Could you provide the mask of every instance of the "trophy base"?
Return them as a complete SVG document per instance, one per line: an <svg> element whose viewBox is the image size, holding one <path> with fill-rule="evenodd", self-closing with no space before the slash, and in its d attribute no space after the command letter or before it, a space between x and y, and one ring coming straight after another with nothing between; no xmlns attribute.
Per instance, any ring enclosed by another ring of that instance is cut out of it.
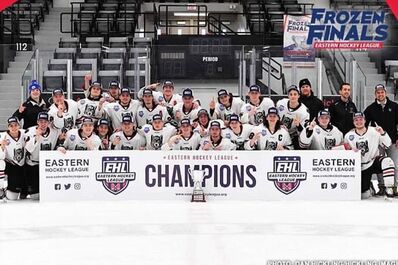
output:
<svg viewBox="0 0 398 265"><path fill-rule="evenodd" d="M192 195L191 202L206 202L205 197L203 191L197 192L194 191Z"/></svg>

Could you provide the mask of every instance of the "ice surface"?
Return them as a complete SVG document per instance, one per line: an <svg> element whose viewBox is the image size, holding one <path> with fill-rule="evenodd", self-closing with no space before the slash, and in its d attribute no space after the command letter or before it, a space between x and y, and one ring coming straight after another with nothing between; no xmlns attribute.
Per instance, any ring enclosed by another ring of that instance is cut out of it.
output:
<svg viewBox="0 0 398 265"><path fill-rule="evenodd" d="M222 202L200 203L149 201L52 203L36 203L27 201L11 203L0 203L0 265L50 264L52 265L93 264L99 265L134 264L144 265L148 264L193 265L197 264L264 265L268 259L398 259L398 200L390 201L372 199L367 201L355 202Z"/></svg>

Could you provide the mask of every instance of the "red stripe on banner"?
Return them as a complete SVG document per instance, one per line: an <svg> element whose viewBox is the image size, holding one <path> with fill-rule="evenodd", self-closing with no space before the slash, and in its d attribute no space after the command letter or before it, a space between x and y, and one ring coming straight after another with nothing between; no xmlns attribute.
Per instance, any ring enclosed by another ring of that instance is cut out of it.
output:
<svg viewBox="0 0 398 265"><path fill-rule="evenodd" d="M396 0L387 0L387 3L392 11L396 18L397 20L398 18L398 1Z"/></svg>
<svg viewBox="0 0 398 265"><path fill-rule="evenodd" d="M0 12L4 10L6 8L14 4L16 2L20 0L1 0L0 3Z"/></svg>

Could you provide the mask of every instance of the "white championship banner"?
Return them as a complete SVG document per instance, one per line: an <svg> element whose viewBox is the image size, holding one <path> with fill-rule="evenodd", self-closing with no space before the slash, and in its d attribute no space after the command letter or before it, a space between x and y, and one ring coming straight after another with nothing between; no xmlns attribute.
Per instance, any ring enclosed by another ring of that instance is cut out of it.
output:
<svg viewBox="0 0 398 265"><path fill-rule="evenodd" d="M65 155L57 151L41 151L40 156L40 201L118 200L181 200L190 201L194 185L191 175L194 170L203 171L204 177L202 185L207 201L218 200L361 200L361 185L360 156L358 152L340 150L332 151L305 151L165 151L68 151Z"/></svg>

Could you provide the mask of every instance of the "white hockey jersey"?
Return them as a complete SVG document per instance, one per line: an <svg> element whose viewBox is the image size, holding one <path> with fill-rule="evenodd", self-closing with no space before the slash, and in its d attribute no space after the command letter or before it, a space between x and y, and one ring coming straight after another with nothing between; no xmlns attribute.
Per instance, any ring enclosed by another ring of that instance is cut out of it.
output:
<svg viewBox="0 0 398 265"><path fill-rule="evenodd" d="M49 109L48 113L50 117L50 121L51 119L55 128L60 129L64 128L68 130L75 128L77 119L79 114L79 111L77 103L73 100L65 100L65 109L63 115L63 117L58 117L57 112L58 114L58 107L54 104L51 105Z"/></svg>
<svg viewBox="0 0 398 265"><path fill-rule="evenodd" d="M245 144L249 139L249 137L252 132L254 126L249 124L242 124L241 127L241 131L239 134L235 134L231 128L226 128L222 130L222 136L228 139L233 143L236 145L236 150L245 150L244 146Z"/></svg>
<svg viewBox="0 0 398 265"><path fill-rule="evenodd" d="M176 117L177 112L181 113L181 120L184 119L190 119L191 121L191 122L197 118L197 114L201 108L199 105L197 108L186 111L183 110L183 103L179 103L181 104L178 104L173 107L173 111L174 117Z"/></svg>
<svg viewBox="0 0 398 265"><path fill-rule="evenodd" d="M294 109L290 108L289 105L289 99L285 98L280 100L279 100L276 105L276 109L277 108L279 112L279 116L281 121L288 130L289 133L291 137L298 136L297 128L293 122L296 117L300 118L300 123L303 128L305 127L306 122L310 121L309 120L309 114L308 110L304 104L300 103L298 107Z"/></svg>
<svg viewBox="0 0 398 265"><path fill-rule="evenodd" d="M344 142L349 144L352 150L358 149L361 153L361 170L365 170L370 167L373 163L375 158L381 155L379 147L385 149L389 148L392 142L390 138L386 132L384 135L382 135L376 131L375 127L369 126L366 132L362 135L358 135L354 128L346 134L344 138Z"/></svg>
<svg viewBox="0 0 398 265"><path fill-rule="evenodd" d="M239 98L233 98L231 104L228 108L223 105L219 103L216 103L216 106L214 112L211 116L211 119L215 119L228 120L230 115L233 114L240 115L241 111L242 108L245 103Z"/></svg>
<svg viewBox="0 0 398 265"><path fill-rule="evenodd" d="M4 151L5 155L5 161L15 165L22 166L24 165L25 161L25 143L26 145L24 132L21 128L21 130L19 130L19 135L18 139L14 139L14 138L10 136L8 132L4 132L1 136L0 134L0 139L5 139L7 143L7 144Z"/></svg>
<svg viewBox="0 0 398 265"><path fill-rule="evenodd" d="M140 150L140 148L145 148L146 144L145 138L143 136L136 132L134 132L132 136L126 136L124 132L120 131L111 135L110 140L111 144L114 139L118 137L120 141L115 147L112 143L111 147L112 150Z"/></svg>
<svg viewBox="0 0 398 265"><path fill-rule="evenodd" d="M176 128L170 125L171 126L164 126L162 130L157 131L153 129L152 125L145 125L138 131L145 137L146 141L146 150L161 150L161 148L164 144L168 142L170 138L171 137L176 134Z"/></svg>
<svg viewBox="0 0 398 265"><path fill-rule="evenodd" d="M80 99L77 104L78 104L78 111L79 109L78 119L80 119L88 117L92 118L96 123L98 119L99 119L103 117L104 113L104 104L100 110L99 107L99 101L97 100L93 100L86 98L84 99Z"/></svg>
<svg viewBox="0 0 398 265"><path fill-rule="evenodd" d="M336 127L331 125L324 129L318 125L315 125L314 129L311 131L307 128L303 130L300 134L300 147L307 149L314 150L331 150L335 146L342 144L344 140L342 132Z"/></svg>
<svg viewBox="0 0 398 265"><path fill-rule="evenodd" d="M241 118L241 122L244 123L248 123L253 125L257 125L262 124L265 119L266 114L267 116L268 110L269 108L274 107L274 102L269 98L265 98L264 96L258 106L256 106L250 103L250 102L242 106L241 111L240 109ZM249 112L254 108L256 109L256 113L253 115L249 115Z"/></svg>
<svg viewBox="0 0 398 265"><path fill-rule="evenodd" d="M201 135L201 137L207 137L209 134L210 125L211 121L218 121L221 125L221 129L223 129L225 128L224 121L222 120L212 120L208 122L207 126L203 126L198 123L196 127L193 128L193 132L197 133ZM201 134L202 128L203 130L203 134Z"/></svg>
<svg viewBox="0 0 398 265"><path fill-rule="evenodd" d="M152 124L152 117L156 114L157 114L161 115L164 122L170 121L170 117L167 110L165 106L160 105L156 105L154 109L150 110L141 104L137 109L135 120L138 127L141 127L147 124Z"/></svg>
<svg viewBox="0 0 398 265"><path fill-rule="evenodd" d="M48 127L46 132L37 139L36 138L36 132L37 126L29 127L25 133L25 137L26 143L25 147L26 151L26 164L33 166L39 164L39 152L46 150L46 151L55 150L57 144L58 138L61 132L61 130L50 127Z"/></svg>
<svg viewBox="0 0 398 265"><path fill-rule="evenodd" d="M210 143L210 147L211 146L209 150L236 150L236 145L229 140L229 139L222 137L221 138L219 142L215 143L211 141L210 136L208 137L204 138L201 140L200 147L201 151L202 149L203 151L207 144L208 143Z"/></svg>
<svg viewBox="0 0 398 265"><path fill-rule="evenodd" d="M282 146L286 149L293 149L291 138L287 130L283 128L281 128L272 134L267 127L262 124L253 128L251 138L258 133L261 133L261 137L258 139L257 143L253 146L250 145L250 141L245 142L245 150L276 150L278 145Z"/></svg>
<svg viewBox="0 0 398 265"><path fill-rule="evenodd" d="M129 105L130 106L126 107L121 106L119 102L109 103L104 106L104 110L105 112L112 124L113 129L121 129L122 121L122 117L125 115L130 115L134 118L135 118L138 106L140 105L140 102L136 100L131 100Z"/></svg>
<svg viewBox="0 0 398 265"><path fill-rule="evenodd" d="M169 145L167 141L161 148L163 150L198 150L199 148L200 142L202 138L201 137L198 133L192 133L190 137L188 138L184 138L181 134L181 138L177 141L179 142L172 144L172 146Z"/></svg>
<svg viewBox="0 0 398 265"><path fill-rule="evenodd" d="M180 103L182 103L182 96L178 94L173 94L171 98L168 100L165 99L165 97L162 92L158 91L152 91L154 100L156 104L161 104L165 106L165 107L169 107L173 108L176 105ZM138 92L137 96L138 96L139 99L142 99L143 93L146 87L142 87Z"/></svg>
<svg viewBox="0 0 398 265"><path fill-rule="evenodd" d="M92 149L90 149L91 150L98 150L101 144L101 140L100 139L97 135L93 134L88 138L83 138L82 137L79 129L72 129L66 133L66 138L63 145L66 150L90 150L89 149L89 146L87 146L86 141L88 139L92 146Z"/></svg>

